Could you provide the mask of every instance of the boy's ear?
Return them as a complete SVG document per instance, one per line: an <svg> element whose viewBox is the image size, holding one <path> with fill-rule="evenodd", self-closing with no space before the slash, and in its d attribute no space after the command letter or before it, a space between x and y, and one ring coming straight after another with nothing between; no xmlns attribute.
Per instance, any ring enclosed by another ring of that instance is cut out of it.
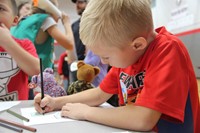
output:
<svg viewBox="0 0 200 133"><path fill-rule="evenodd" d="M134 40L133 40L132 44L131 44L133 49L136 50L142 50L146 48L148 44L147 40L143 37L139 37L137 38Z"/></svg>
<svg viewBox="0 0 200 133"><path fill-rule="evenodd" d="M15 16L13 22L12 26L16 26L17 25L19 21L19 17L17 16Z"/></svg>

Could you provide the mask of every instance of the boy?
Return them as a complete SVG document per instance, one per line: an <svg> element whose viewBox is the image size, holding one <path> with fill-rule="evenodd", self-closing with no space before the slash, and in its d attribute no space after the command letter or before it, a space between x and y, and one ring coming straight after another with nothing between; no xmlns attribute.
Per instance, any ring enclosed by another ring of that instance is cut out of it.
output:
<svg viewBox="0 0 200 133"><path fill-rule="evenodd" d="M36 51L33 44L28 40L19 40L12 37L8 29L14 24L16 24L18 20L18 17L16 17L17 11L17 7L15 1L16 0L0 0L0 101L26 100L28 99L28 85L27 87L28 79L28 75L33 75L38 74L40 69L39 66L39 61L37 57Z"/></svg>
<svg viewBox="0 0 200 133"><path fill-rule="evenodd" d="M171 34L163 27L156 29L156 32L153 31L153 25L151 11L148 0L91 0L83 14L80 27L80 35L83 42L91 50L100 57L103 62L113 66L98 88L93 89L69 96L57 98L53 98L46 96L41 102L40 95L35 97L35 107L37 111L42 113L60 109L62 108L62 116L69 117L75 119L92 121L98 123L125 129L141 131L148 131L153 130L158 132L177 133L200 133L200 128L198 122L200 121L199 104L196 79L190 59L186 49L181 41L176 37ZM109 109L94 107L100 105L114 94L118 94L119 98L119 102L121 106L113 109ZM44 112L40 107L45 107Z"/></svg>

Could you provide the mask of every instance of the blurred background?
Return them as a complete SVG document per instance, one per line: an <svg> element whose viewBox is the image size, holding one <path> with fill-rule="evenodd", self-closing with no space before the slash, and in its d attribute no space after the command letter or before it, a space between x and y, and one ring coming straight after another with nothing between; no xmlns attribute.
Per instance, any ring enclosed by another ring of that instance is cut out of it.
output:
<svg viewBox="0 0 200 133"><path fill-rule="evenodd" d="M161 26L165 26L170 32L176 35L183 41L187 48L191 57L196 76L198 81L199 89L199 94L200 92L200 14L199 10L200 4L200 0L150 0L151 2L153 16L154 22L154 27L156 28ZM58 6L60 10L66 12L69 16L71 20L71 24L72 23L77 20L80 16L77 15L76 8L75 4L70 1L72 0L57 0L59 4L59 6ZM66 50L61 47L55 41L55 67L57 66L57 62L61 53ZM60 22L59 21L58 27L64 32L63 28ZM23 1L29 1L27 0L15 0L19 3Z"/></svg>

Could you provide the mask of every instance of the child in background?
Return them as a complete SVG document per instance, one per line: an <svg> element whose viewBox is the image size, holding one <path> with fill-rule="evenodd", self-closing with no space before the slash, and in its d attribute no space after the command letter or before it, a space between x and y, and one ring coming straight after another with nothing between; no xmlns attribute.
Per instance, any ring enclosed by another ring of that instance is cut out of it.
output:
<svg viewBox="0 0 200 133"><path fill-rule="evenodd" d="M74 43L73 35L69 18L66 14L62 13L62 22L64 26L66 33L67 34L65 34L59 30L57 26L57 22L58 20L53 19L53 17L49 15L46 11L34 6L32 9L32 14L31 14L20 21L18 25L12 28L11 32L14 37L22 39L26 38L30 40L34 43L38 56L42 59L43 63L43 70L47 68L53 68L54 58L53 60L54 46L54 39L63 47L69 51L73 49ZM33 99L33 94L32 90L30 90L29 99ZM57 2L54 0L52 0L53 3L57 5ZM30 83L30 79L29 77L29 81Z"/></svg>
<svg viewBox="0 0 200 133"><path fill-rule="evenodd" d="M23 2L18 5L18 12L17 16L19 17L19 21L23 18L31 14L32 8L32 4L31 0L29 1Z"/></svg>
<svg viewBox="0 0 200 133"><path fill-rule="evenodd" d="M56 40L58 44L59 44L66 49L71 50L72 50L74 45L74 41L69 18L66 14L62 13L62 22L66 32L66 34L65 34L58 29L57 25L57 21L44 10L43 10L38 7L34 6L32 9L32 14L31 14L24 19L21 20L17 26L12 29L12 34L17 38L27 38L33 42L36 48L38 55L43 61L43 65L44 69L48 67L52 68L53 66L53 59L54 43L54 39Z"/></svg>
<svg viewBox="0 0 200 133"><path fill-rule="evenodd" d="M200 118L200 111L198 94L197 83L190 57L183 43L175 36L170 33L163 26L153 31L153 25L151 9L149 0L91 0L88 4L81 19L80 30L80 36L84 44L93 52L100 57L103 63L110 64L112 67L98 88L85 91L72 95L58 98L54 98L47 96L41 100L41 94L35 97L35 109L41 113L48 112L61 109L61 115L65 117L81 120L85 120L110 126L124 129L140 131L154 131L164 133L200 133L200 128L199 124ZM95 107L103 103L114 94L118 94L120 107L114 108L105 108ZM45 110L41 109L45 106Z"/></svg>
<svg viewBox="0 0 200 133"><path fill-rule="evenodd" d="M24 100L28 100L28 87L27 89L28 81L28 75L31 76L39 73L40 68L39 67L39 60L38 60L36 51L32 42L26 39L22 40L17 39L12 37L9 31L10 27L14 24L16 24L18 19L17 14L17 7L15 1L16 0L1 0L0 3L0 57L0 101L5 101Z"/></svg>
<svg viewBox="0 0 200 133"><path fill-rule="evenodd" d="M58 73L60 77L61 83L62 85L63 83L63 86L66 92L67 92L67 89L69 85L69 79L68 81L69 77L69 69L68 60L67 53L65 52L63 52L60 56L58 64Z"/></svg>
<svg viewBox="0 0 200 133"><path fill-rule="evenodd" d="M76 58L75 56L74 60L71 61L69 60L70 69L71 68L74 66L74 62L75 64L80 60L84 60L86 52L86 50L85 46L82 42L80 38L79 32L80 24L80 19L87 5L88 1L89 0L71 0L75 5L77 13L80 17L79 19L72 23L72 29L74 37L75 46L75 50L74 53L76 54ZM73 71L71 70L69 75L70 83L77 81L77 71L75 70ZM68 54L69 56L69 53Z"/></svg>

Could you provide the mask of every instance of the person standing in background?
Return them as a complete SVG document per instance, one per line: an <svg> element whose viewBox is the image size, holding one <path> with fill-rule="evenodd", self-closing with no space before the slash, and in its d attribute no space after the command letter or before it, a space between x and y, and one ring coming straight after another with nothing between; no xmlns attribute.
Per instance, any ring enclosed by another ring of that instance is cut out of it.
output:
<svg viewBox="0 0 200 133"><path fill-rule="evenodd" d="M65 34L61 32L57 26L57 24L58 18L56 21L56 16L53 16L53 14L50 14L46 11L36 6L33 6L31 14L20 21L17 26L13 27L11 31L11 34L15 37L21 39L27 38L33 42L35 47L37 51L38 56L42 59L43 63L43 69L48 68L53 68L54 61L53 60L54 44L54 40L56 40L62 47L66 49L71 50L74 48L74 40L72 32L70 20L68 16L64 13L62 13L62 18L61 16L62 23L65 29ZM29 100L33 99L33 93L29 93ZM56 0L52 0L51 2L56 5L58 5L57 1ZM30 79L29 77L29 81L30 83Z"/></svg>
<svg viewBox="0 0 200 133"><path fill-rule="evenodd" d="M74 37L75 44L76 50L77 60L84 60L86 52L85 50L85 46L82 42L79 36L79 32L80 18L72 24L72 29ZM72 0L72 2L76 4L77 15L78 14L80 16L82 16L82 14L86 7L88 2L87 0ZM70 71L70 83L75 81L77 80L76 71Z"/></svg>
<svg viewBox="0 0 200 133"><path fill-rule="evenodd" d="M27 39L18 39L13 37L10 33L10 29L13 24L15 25L18 21L17 11L17 6L15 1L13 0L0 0L0 8L1 6L0 15L0 101L9 101L24 100L28 100L28 76L39 74L40 70L39 64L39 60L37 55L36 50L32 42Z"/></svg>
<svg viewBox="0 0 200 133"><path fill-rule="evenodd" d="M23 18L31 14L32 8L32 1L30 0L28 1L27 1L19 3L18 8L18 12L17 17L18 15L19 19L18 21L19 21Z"/></svg>
<svg viewBox="0 0 200 133"><path fill-rule="evenodd" d="M85 56L85 46L82 42L79 36L79 30L80 18L72 24L72 29L75 41L76 50L78 58L78 60L84 60ZM82 14L85 9L87 5L87 0L72 0L73 3L76 3L76 7L77 13L78 15L82 16Z"/></svg>
<svg viewBox="0 0 200 133"><path fill-rule="evenodd" d="M19 21L23 18L31 14L32 8L32 1L30 0L29 1L21 2L18 6L18 12L17 17L18 15L19 19L18 21Z"/></svg>
<svg viewBox="0 0 200 133"><path fill-rule="evenodd" d="M43 61L43 65L44 69L48 67L52 68L53 67L53 63L54 41L55 40L63 47L68 50L72 50L74 46L74 40L72 32L70 23L69 18L66 14L62 13L62 22L64 26L66 33L67 34L62 33L58 28L57 25L57 21L59 20L55 20L54 17L44 10L38 7L34 6L32 8L32 13L24 19L19 22L17 26L13 27L11 31L11 34L17 38L24 39L22 38L27 38L33 42L36 48L38 55ZM52 0L51 2L56 2Z"/></svg>

